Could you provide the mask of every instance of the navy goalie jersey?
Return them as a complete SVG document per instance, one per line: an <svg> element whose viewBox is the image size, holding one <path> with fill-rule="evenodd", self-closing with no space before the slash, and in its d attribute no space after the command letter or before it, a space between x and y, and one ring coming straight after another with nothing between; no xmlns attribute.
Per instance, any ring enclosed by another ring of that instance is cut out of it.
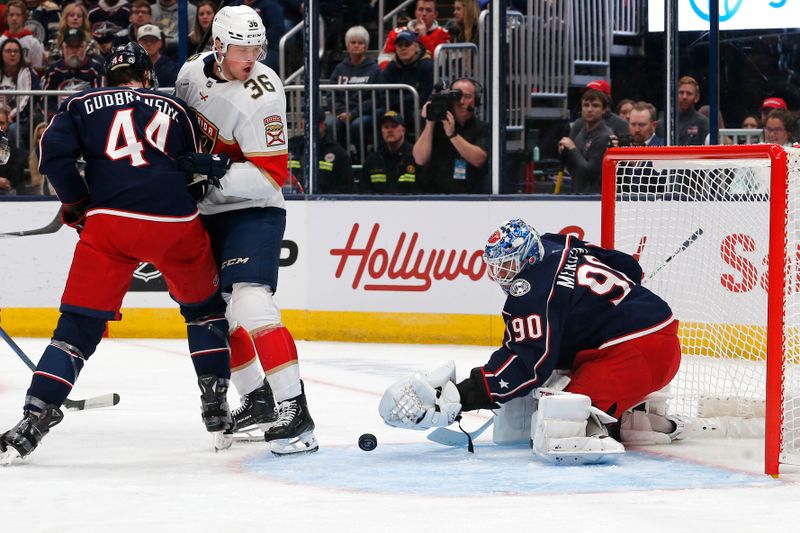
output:
<svg viewBox="0 0 800 533"><path fill-rule="evenodd" d="M188 152L198 151L198 139L194 129L195 117L181 99L149 89L123 87L88 89L64 101L40 140L40 171L47 176L63 203L72 204L89 196L89 209L103 208L113 215L114 211L141 213L171 217L183 217L197 212L197 205L186 189L186 175L177 165L175 158ZM85 170L82 176L77 163L80 157L85 161Z"/></svg>
<svg viewBox="0 0 800 533"><path fill-rule="evenodd" d="M628 254L591 245L572 236L543 234L544 255L541 262L523 269L512 281L503 311L505 330L503 346L494 352L484 368L484 376L493 400L501 403L526 394L543 384L555 369L570 369L577 353L583 350L605 348L664 328L674 321L671 309L665 301L641 285L642 270L637 261Z"/></svg>

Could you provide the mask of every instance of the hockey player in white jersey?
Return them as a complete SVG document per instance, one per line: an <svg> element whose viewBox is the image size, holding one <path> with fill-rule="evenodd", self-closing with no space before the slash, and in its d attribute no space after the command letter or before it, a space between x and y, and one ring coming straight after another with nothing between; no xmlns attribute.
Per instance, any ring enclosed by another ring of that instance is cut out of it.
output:
<svg viewBox="0 0 800 533"><path fill-rule="evenodd" d="M316 451L318 447L299 372L297 352L293 338L281 321L281 314L273 298L277 286L278 266L286 216L281 188L289 175L286 124L286 100L282 83L274 71L260 62L266 51L266 30L259 15L247 5L221 8L212 22L213 51L192 57L182 67L176 83L176 93L196 111L203 135L204 148L207 152L228 154L233 162L216 187L212 187L199 204L220 268L221 284L228 297L227 316L230 326L232 380L242 398L242 407L233 414L237 430L261 428L274 453L279 455ZM198 170L209 162L198 157Z"/></svg>

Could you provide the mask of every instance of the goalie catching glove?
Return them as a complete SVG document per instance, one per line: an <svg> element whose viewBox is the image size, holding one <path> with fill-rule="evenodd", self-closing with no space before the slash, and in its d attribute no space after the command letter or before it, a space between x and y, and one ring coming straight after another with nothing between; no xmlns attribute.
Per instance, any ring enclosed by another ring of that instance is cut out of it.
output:
<svg viewBox="0 0 800 533"><path fill-rule="evenodd" d="M209 154L196 152L198 153L189 153L176 159L176 161L180 167L187 175L187 187L194 198L199 201L203 199L211 187L221 188L220 180L231 167L232 161L229 156L222 154Z"/></svg>
<svg viewBox="0 0 800 533"><path fill-rule="evenodd" d="M398 381L387 389L379 405L379 413L386 424L394 427L418 430L424 430L434 427L444 427L454 422L460 413L462 408L460 395L455 383L455 365L452 360L441 367L426 373L417 372Z"/></svg>

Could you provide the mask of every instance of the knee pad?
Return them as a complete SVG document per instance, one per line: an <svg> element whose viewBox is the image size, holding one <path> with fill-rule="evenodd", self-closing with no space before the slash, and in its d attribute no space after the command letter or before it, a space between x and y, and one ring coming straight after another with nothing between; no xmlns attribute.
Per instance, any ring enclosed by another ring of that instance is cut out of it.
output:
<svg viewBox="0 0 800 533"><path fill-rule="evenodd" d="M81 315L69 312L63 312L60 317L56 328L53 335L53 340L63 342L79 350L84 359L88 359L94 352L97 346L101 340L106 327L107 321L103 319Z"/></svg>
<svg viewBox="0 0 800 533"><path fill-rule="evenodd" d="M265 285L250 283L234 283L228 304L226 314L231 332L239 326L252 333L258 330L281 325L281 313L274 301L271 288Z"/></svg>

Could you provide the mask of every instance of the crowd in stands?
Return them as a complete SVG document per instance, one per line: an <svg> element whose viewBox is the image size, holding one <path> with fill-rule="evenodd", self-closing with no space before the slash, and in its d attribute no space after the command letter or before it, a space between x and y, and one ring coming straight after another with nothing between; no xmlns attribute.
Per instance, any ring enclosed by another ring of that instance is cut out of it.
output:
<svg viewBox="0 0 800 533"><path fill-rule="evenodd" d="M367 0L319 0L319 9L324 23L326 53L322 63L323 80L344 88L327 94L320 114L318 156L319 178L314 191L325 194L441 193L489 193L488 161L490 126L480 116L483 81L470 78L447 80L444 86L434 87L433 56L438 46L445 43L479 43L478 18L491 2L475 0L454 0L447 3L447 18L442 18L436 0L417 0L397 27L390 29L377 57L368 54L375 21L374 3ZM178 0L148 0L12 0L0 5L0 90L79 90L103 85L102 61L115 46L137 41L152 58L160 87L173 87L178 71ZM556 140L559 157L571 180L571 193L598 193L602 158L609 145L664 145L663 123L654 105L624 97L613 107L611 85L604 79L588 82L580 97L580 116L570 124L569 133ZM5 96L0 96L0 128L7 132L13 146L12 160L0 169L0 194L48 194L47 179L35 170L35 141L63 97ZM262 16L268 33L269 52L264 62L278 71L278 42L304 20L304 0L233 0L227 5L247 4ZM761 141L789 145L798 140L797 119L781 97L771 96L740 123L742 128L762 129ZM685 145L709 143L708 109L696 109L701 93L698 83L690 76L680 78L678 90L678 142ZM189 51L211 50L211 40L205 40L218 6L214 0L191 0L188 5ZM307 191L302 164L306 144L301 136L290 140L290 165L293 177L285 191L299 193ZM358 84L408 84L416 90L417 100L410 91L358 91ZM302 61L302 31L288 47L288 63ZM384 3L389 10L399 3L395 0Z"/></svg>

